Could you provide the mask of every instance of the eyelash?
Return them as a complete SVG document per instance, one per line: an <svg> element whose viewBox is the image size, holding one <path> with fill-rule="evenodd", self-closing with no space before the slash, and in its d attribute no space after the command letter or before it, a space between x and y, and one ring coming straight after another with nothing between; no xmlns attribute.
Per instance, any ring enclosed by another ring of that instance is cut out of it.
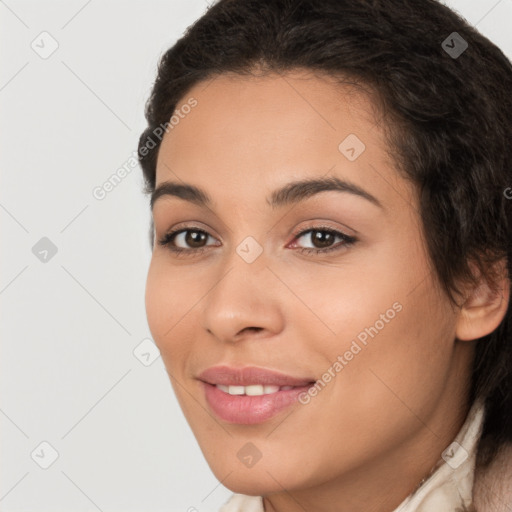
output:
<svg viewBox="0 0 512 512"><path fill-rule="evenodd" d="M350 236L340 231L330 228L321 226L317 226L301 231L294 235L294 240L299 239L306 234L313 232L319 232L328 233L332 235L337 236L342 239L343 243L332 246L324 249L308 248L303 248L297 249L299 252L307 254L323 254L338 250L344 247L350 247L358 241L357 237ZM194 256L202 253L210 246L192 249L187 249L176 247L171 244L176 236L181 233L189 231L203 233L208 236L210 235L202 229L191 227L186 228L181 228L167 233L157 242L161 246L165 246L177 256L181 257L185 256Z"/></svg>

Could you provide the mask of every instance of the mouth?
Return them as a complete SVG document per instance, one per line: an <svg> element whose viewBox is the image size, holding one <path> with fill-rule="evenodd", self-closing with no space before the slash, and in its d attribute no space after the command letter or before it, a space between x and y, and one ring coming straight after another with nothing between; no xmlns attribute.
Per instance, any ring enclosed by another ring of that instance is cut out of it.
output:
<svg viewBox="0 0 512 512"><path fill-rule="evenodd" d="M250 425L264 422L272 418L293 404L297 402L299 396L315 384L316 380L311 378L299 378L263 368L252 367L238 368L224 366L210 367L200 374L198 378L202 383L206 401L211 411L221 420L230 423Z"/></svg>
<svg viewBox="0 0 512 512"><path fill-rule="evenodd" d="M309 377L304 378L292 376L277 371L259 367L232 367L224 365L210 367L199 374L198 378L206 383L231 387L271 386L286 387L301 387L317 380Z"/></svg>
<svg viewBox="0 0 512 512"><path fill-rule="evenodd" d="M230 385L216 384L215 386L222 391L231 395L259 396L271 394L281 391L287 391L295 388L297 386L291 386L289 385L285 386L267 385L255 384L246 386Z"/></svg>

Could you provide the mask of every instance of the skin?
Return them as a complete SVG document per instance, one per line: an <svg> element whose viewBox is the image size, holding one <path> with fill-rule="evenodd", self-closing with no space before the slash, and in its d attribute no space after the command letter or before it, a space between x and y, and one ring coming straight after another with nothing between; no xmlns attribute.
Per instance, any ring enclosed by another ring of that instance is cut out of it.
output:
<svg viewBox="0 0 512 512"><path fill-rule="evenodd" d="M327 78L299 70L282 76L246 77L224 74L192 88L180 104L194 96L198 105L165 135L159 152L156 182L181 181L204 188L214 201L208 209L171 195L159 198L153 206L156 241L177 226L208 231L205 253L180 257L156 242L147 278L146 307L148 322L185 416L215 476L234 492L264 496L265 511L390 511L397 507L431 470L462 425L469 409L468 393L475 338L493 331L505 314L509 288L504 288L499 301L484 287L461 308L453 308L434 277L423 241L415 187L399 175L388 151L370 98ZM371 326L397 301L403 307L306 406L298 403L259 425L236 425L222 421L210 411L197 375L212 365L260 366L298 377L321 378L363 329ZM348 192L325 191L293 205L271 208L265 199L272 191L292 180L329 176L350 180L377 198L384 208ZM324 225L359 239L351 246L342 246L338 237L331 244L340 248L324 255L300 253L300 248L315 246L310 233L294 238L294 233ZM355 161L349 161L337 147L350 134L356 134L367 148ZM249 235L264 249L261 255L249 265L235 249ZM247 442L253 442L263 457L249 469L236 456ZM182 235L176 245L190 250Z"/></svg>

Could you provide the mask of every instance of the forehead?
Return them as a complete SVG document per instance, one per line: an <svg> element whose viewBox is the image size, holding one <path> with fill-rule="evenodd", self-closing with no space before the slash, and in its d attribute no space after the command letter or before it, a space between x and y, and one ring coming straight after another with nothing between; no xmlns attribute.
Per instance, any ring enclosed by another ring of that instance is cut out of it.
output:
<svg viewBox="0 0 512 512"><path fill-rule="evenodd" d="M180 114L179 126L174 126L166 138L171 145L191 143L190 137L200 139L203 146L221 141L226 144L230 141L234 145L241 141L257 144L261 151L276 140L286 142L288 134L298 145L302 139L325 140L328 133L327 142L336 142L345 132L358 131L361 137L368 137L375 126L377 110L372 100L356 86L336 83L335 78L322 75L318 76L306 71L295 71L288 74L270 74L262 76L243 76L231 74L218 75L207 81L196 84L176 106L175 113ZM179 112L191 97L198 103L188 114L184 115ZM378 141L380 134L378 130L372 136L372 143Z"/></svg>
<svg viewBox="0 0 512 512"><path fill-rule="evenodd" d="M204 187L216 187L213 193L222 194L222 186L238 187L248 196L275 189L288 181L306 177L339 176L386 196L407 193L390 157L381 127L380 115L370 96L354 86L337 83L334 78L314 75L308 71L260 76L219 75L210 80L195 85L176 106L175 114L192 98L198 103L185 114L181 113L179 122L165 135L159 152L157 166L157 184L170 179L178 179Z"/></svg>

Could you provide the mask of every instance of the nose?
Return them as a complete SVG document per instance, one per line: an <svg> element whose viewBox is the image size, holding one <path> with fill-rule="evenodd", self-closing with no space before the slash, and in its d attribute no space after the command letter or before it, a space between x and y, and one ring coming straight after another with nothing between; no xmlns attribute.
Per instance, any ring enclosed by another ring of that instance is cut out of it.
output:
<svg viewBox="0 0 512 512"><path fill-rule="evenodd" d="M276 293L277 281L276 277L266 266L264 253L251 263L246 262L234 250L232 256L227 259L221 269L216 270L215 282L209 285L209 290L205 298L201 312L203 328L218 340L225 342L235 342L250 338L266 338L281 332L284 323L282 305L279 293Z"/></svg>

